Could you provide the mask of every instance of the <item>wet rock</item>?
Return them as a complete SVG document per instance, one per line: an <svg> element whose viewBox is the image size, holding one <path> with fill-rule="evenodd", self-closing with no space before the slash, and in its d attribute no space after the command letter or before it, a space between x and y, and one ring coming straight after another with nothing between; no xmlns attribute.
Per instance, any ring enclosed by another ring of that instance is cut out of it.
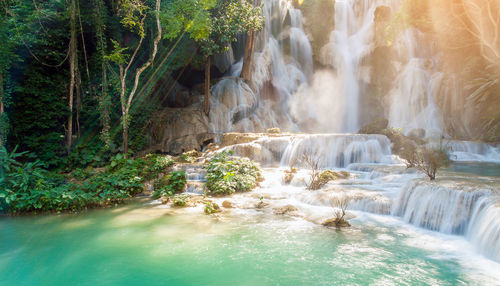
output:
<svg viewBox="0 0 500 286"><path fill-rule="evenodd" d="M297 211L297 208L291 205L287 205L279 208L275 208L274 210L274 214L279 215L284 215L291 212L296 211Z"/></svg>
<svg viewBox="0 0 500 286"><path fill-rule="evenodd" d="M223 136L222 140L222 144L223 146L227 146L239 144L252 142L262 137L258 134L248 133L225 133Z"/></svg>
<svg viewBox="0 0 500 286"><path fill-rule="evenodd" d="M186 154L184 155L188 156L197 158L201 156L203 154L200 151L196 150L192 150L190 151L185 152L182 154Z"/></svg>
<svg viewBox="0 0 500 286"><path fill-rule="evenodd" d="M155 114L146 129L148 130L147 139L148 143L147 152L158 152L176 154L180 154L186 151L195 150L199 150L209 142L213 142L214 136L209 126L208 118L201 110L198 104L188 108L166 108Z"/></svg>
<svg viewBox="0 0 500 286"><path fill-rule="evenodd" d="M266 130L266 133L271 134L277 134L281 133L281 132L280 128L270 128Z"/></svg>
<svg viewBox="0 0 500 286"><path fill-rule="evenodd" d="M269 204L269 203L262 201L261 201L255 205L255 208L260 209L261 209L268 206Z"/></svg>
<svg viewBox="0 0 500 286"><path fill-rule="evenodd" d="M212 152L217 150L220 149L220 146L214 143L209 143L205 148L204 152Z"/></svg>
<svg viewBox="0 0 500 286"><path fill-rule="evenodd" d="M223 201L222 203L222 207L227 208L233 208L233 204L229 201L225 200L227 201Z"/></svg>
<svg viewBox="0 0 500 286"><path fill-rule="evenodd" d="M339 227L337 228L344 227L349 227L351 226L349 222L346 220L342 218L343 219L335 218L331 218L326 220L322 223L323 226L328 227Z"/></svg>

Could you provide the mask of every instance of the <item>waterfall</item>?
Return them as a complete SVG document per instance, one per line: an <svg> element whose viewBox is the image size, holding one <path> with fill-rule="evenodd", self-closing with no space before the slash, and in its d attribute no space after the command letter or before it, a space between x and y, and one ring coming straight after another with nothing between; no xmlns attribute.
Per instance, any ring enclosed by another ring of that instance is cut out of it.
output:
<svg viewBox="0 0 500 286"><path fill-rule="evenodd" d="M427 144L427 147L432 148L439 148L440 144L449 151L451 160L455 161L464 162L481 162L500 163L500 146L496 146L485 143L479 142L468 141L448 140L444 140L440 143L437 141L432 141Z"/></svg>
<svg viewBox="0 0 500 286"><path fill-rule="evenodd" d="M291 131L298 131L288 111L288 101L301 85L306 84L313 71L312 49L302 25L303 17L300 10L294 9L290 1L276 0L264 1L263 12L265 20L264 27L256 39L256 48L251 84L243 83L236 77L241 73L242 65L241 60L234 64L228 72L229 77L225 78L211 88L211 95L213 108L210 117L212 128L215 133L221 133L233 131L244 132L253 132L264 131L268 128L277 126L286 127ZM285 48L285 42L289 43L289 52ZM226 95L229 91L233 95ZM234 99L227 100L230 96Z"/></svg>
<svg viewBox="0 0 500 286"><path fill-rule="evenodd" d="M439 138L444 132L443 128L444 124L440 112L435 103L434 97L439 90L442 80L442 73L435 71L433 59L435 59L434 50L427 51L421 47L420 43L424 41L424 37L422 33L414 29L407 29L400 37L396 44L399 55L408 62L401 69L398 77L389 97L390 102L389 119L389 123L390 127L401 128L406 135L415 129L422 129L426 131L426 136L432 138Z"/></svg>
<svg viewBox="0 0 500 286"><path fill-rule="evenodd" d="M446 187L446 186L418 181L411 181L402 188L398 197L394 200L392 208L392 215L401 217L407 222L417 226L447 234L463 235L476 247L479 252L492 259L500 261L500 198L499 193L486 189Z"/></svg>
<svg viewBox="0 0 500 286"><path fill-rule="evenodd" d="M403 189L399 197L395 200L392 212L393 215L400 216L406 221L421 227L449 234L458 234L463 235L467 229L473 206L479 198L489 193L485 191L471 191L473 192L459 191L432 184L428 184L415 181L411 181Z"/></svg>
<svg viewBox="0 0 500 286"><path fill-rule="evenodd" d="M476 203L471 216L468 230L467 231L467 236L469 239L476 247L480 253L497 261L500 261L500 195L493 198L480 198Z"/></svg>
<svg viewBox="0 0 500 286"><path fill-rule="evenodd" d="M457 161L474 161L485 162L500 163L500 146L496 147L485 143L478 142L464 141L449 140L445 141L445 145L450 151L451 159Z"/></svg>
<svg viewBox="0 0 500 286"><path fill-rule="evenodd" d="M370 53L373 47L373 40L374 12L378 1L363 1L335 1L335 27L330 36L330 40L328 44L322 48L321 54L322 62L334 70L335 74L330 77L329 81L334 82L334 86L326 91L331 106L342 105L341 111L337 109L336 115L328 114L330 120L334 120L335 124L322 123L334 131L347 132L355 132L359 130L360 124L359 120L360 116L359 103L361 88L361 84L366 84L369 80L364 74L361 64L363 59ZM318 102L323 103L322 96L317 96Z"/></svg>
<svg viewBox="0 0 500 286"><path fill-rule="evenodd" d="M386 136L380 135L331 134L316 134L312 135L286 135L275 137L267 137L256 140L252 142L229 146L228 149L233 151L235 155L248 157L254 160L266 165L279 163L282 166L308 167L304 160L304 156L317 161L319 168L342 168L354 163L392 163L390 145L390 141Z"/></svg>

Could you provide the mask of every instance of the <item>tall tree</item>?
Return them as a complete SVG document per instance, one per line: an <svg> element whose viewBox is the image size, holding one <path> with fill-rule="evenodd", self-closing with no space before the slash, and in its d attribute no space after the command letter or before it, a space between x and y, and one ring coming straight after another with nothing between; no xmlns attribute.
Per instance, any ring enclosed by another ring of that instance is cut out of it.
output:
<svg viewBox="0 0 500 286"><path fill-rule="evenodd" d="M119 43L113 40L114 48L113 52L105 58L117 64L119 68L120 86L120 98L122 114L121 120L123 131L123 150L124 154L128 154L128 129L130 122L130 108L138 87L141 75L154 62L158 49L158 45L162 37L162 28L160 22L160 12L161 0L156 0L154 13L155 17L155 23L157 34L153 42L153 46L148 60L140 67L135 70L135 74L133 84L131 91L127 93L127 79L133 64L146 36L145 27L145 22L147 15L147 11L148 7L140 0L120 0L118 3L119 14L122 18L121 22L123 26L136 33L139 37L139 41L128 61L124 53L127 48L122 48Z"/></svg>
<svg viewBox="0 0 500 286"><path fill-rule="evenodd" d="M243 60L243 64L242 68L241 77L248 82L251 82L251 77L253 70L252 71L253 65L253 61L255 50L255 45L256 35L258 31L253 29L251 25L248 30L245 45ZM256 0L255 6L260 6L261 0Z"/></svg>
<svg viewBox="0 0 500 286"><path fill-rule="evenodd" d="M245 0L173 0L164 13L162 19L167 31L165 37L172 40L187 32L198 44L203 58L205 62L205 99L204 110L207 116L210 112L210 71L211 63L210 59L212 55L225 52L229 49L229 44L237 40L236 35L249 31L257 31L262 28L263 22L262 12L260 7L255 7Z"/></svg>
<svg viewBox="0 0 500 286"><path fill-rule="evenodd" d="M71 150L73 131L73 106L75 86L77 81L76 76L78 67L77 58L77 47L76 24L76 0L71 0L70 9L70 32L69 55L69 66L70 74L69 89L68 102L69 114L67 122L67 126L66 145L67 153L69 154Z"/></svg>

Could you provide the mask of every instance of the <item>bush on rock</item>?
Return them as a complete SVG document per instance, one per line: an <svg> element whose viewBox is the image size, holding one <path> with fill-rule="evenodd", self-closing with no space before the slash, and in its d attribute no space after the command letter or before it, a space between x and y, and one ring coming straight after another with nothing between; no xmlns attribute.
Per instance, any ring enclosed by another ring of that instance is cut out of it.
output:
<svg viewBox="0 0 500 286"><path fill-rule="evenodd" d="M207 166L206 187L209 193L215 195L228 195L237 192L245 192L250 190L257 186L258 181L261 177L261 171L258 165L247 158L240 158L232 157L232 151L227 152L223 151L223 152L216 154L209 162Z"/></svg>

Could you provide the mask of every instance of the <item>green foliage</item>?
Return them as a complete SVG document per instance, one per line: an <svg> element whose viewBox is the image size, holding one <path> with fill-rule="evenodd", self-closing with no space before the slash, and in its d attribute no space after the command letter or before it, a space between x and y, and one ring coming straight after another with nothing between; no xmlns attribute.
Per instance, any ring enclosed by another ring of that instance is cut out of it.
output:
<svg viewBox="0 0 500 286"><path fill-rule="evenodd" d="M155 190L153 194L154 197L169 196L182 192L187 181L186 173L182 170L179 171L175 171L171 172L167 175L156 181L154 186Z"/></svg>
<svg viewBox="0 0 500 286"><path fill-rule="evenodd" d="M145 36L144 20L146 16L146 12L148 8L141 0L118 0L118 15L122 17L121 21L122 25L130 30L130 31L135 32L141 37Z"/></svg>
<svg viewBox="0 0 500 286"><path fill-rule="evenodd" d="M186 205L190 198L190 195L186 194L177 194L172 197L172 201L173 205L178 207L182 207L186 206Z"/></svg>
<svg viewBox="0 0 500 286"><path fill-rule="evenodd" d="M82 140L76 144L71 153L66 158L64 166L66 170L71 170L75 168L85 168L89 166L96 167L101 167L111 160L112 155L118 151L114 149L105 148L105 143L100 140L96 137L92 138L89 142L85 142Z"/></svg>
<svg viewBox="0 0 500 286"><path fill-rule="evenodd" d="M166 169L174 164L174 160L169 156L155 155L150 154L145 157L153 162L150 164L148 166L147 172L152 172L156 174L158 174L166 170Z"/></svg>
<svg viewBox="0 0 500 286"><path fill-rule="evenodd" d="M138 158L134 160L125 158L120 154L113 157L111 164L103 170L85 169L77 169L69 175L63 176L50 173L43 168L43 164L39 161L29 162L20 162L19 158L26 157L26 152L17 153L15 148L10 154L3 146L0 150L0 207L13 213L48 211L76 211L90 207L96 207L116 204L142 191L144 181L156 176L167 167L173 164L173 160L168 157L156 155L150 155L144 158ZM173 174L171 179L174 183L173 188L178 189L181 179L178 174Z"/></svg>
<svg viewBox="0 0 500 286"><path fill-rule="evenodd" d="M172 0L161 13L161 21L166 31L163 38L170 39L175 39L184 32L188 33L193 40L197 41L210 37L212 22L210 15L210 9L214 8L216 4L217 0Z"/></svg>
<svg viewBox="0 0 500 286"><path fill-rule="evenodd" d="M185 153L184 153L179 156L179 157L182 162L193 163L196 159L196 158Z"/></svg>
<svg viewBox="0 0 500 286"><path fill-rule="evenodd" d="M211 201L205 201L204 204L205 204L204 211L205 214L210 215L220 211L220 208L218 204Z"/></svg>
<svg viewBox="0 0 500 286"><path fill-rule="evenodd" d="M230 153L223 151L212 158L207 166L206 186L210 194L217 195L227 195L236 192L243 192L248 191L257 186L257 183L261 176L261 172L259 166L247 158L233 158L229 156L233 154Z"/></svg>
<svg viewBox="0 0 500 286"><path fill-rule="evenodd" d="M122 48L118 42L112 39L111 40L113 44L113 48L112 52L108 55L104 56L105 59L115 63L119 65L121 65L125 64L129 55L124 53L124 52L129 49L126 47Z"/></svg>
<svg viewBox="0 0 500 286"><path fill-rule="evenodd" d="M236 41L236 36L241 33L260 30L263 24L262 7L255 7L247 1L229 0L222 1L208 0L173 0L162 13L161 20L166 29L165 39L174 39L185 33L189 34L191 38L200 44L201 50L205 57L224 52L229 48L229 44Z"/></svg>

